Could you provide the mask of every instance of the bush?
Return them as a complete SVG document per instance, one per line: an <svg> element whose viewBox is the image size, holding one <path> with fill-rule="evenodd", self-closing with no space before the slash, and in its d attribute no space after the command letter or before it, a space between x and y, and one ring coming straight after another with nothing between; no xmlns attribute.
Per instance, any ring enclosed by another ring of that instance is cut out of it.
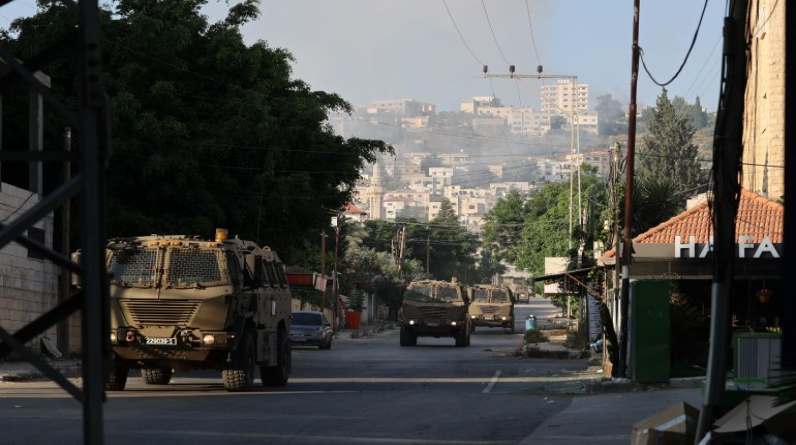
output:
<svg viewBox="0 0 796 445"><path fill-rule="evenodd" d="M524 335L524 341L526 344L535 343L548 342L549 338L545 334L540 331L536 329L527 329Z"/></svg>
<svg viewBox="0 0 796 445"><path fill-rule="evenodd" d="M568 348L583 351L587 350L589 342L588 335L588 327L583 327L576 330L568 331L566 339L563 345Z"/></svg>

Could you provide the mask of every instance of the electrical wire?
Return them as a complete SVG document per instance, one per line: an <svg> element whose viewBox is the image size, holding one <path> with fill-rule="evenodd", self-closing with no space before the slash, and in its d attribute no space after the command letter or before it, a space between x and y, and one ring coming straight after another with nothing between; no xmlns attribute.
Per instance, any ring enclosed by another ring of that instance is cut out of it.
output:
<svg viewBox="0 0 796 445"><path fill-rule="evenodd" d="M492 36L495 44L500 55L506 64L510 66L510 63L504 54L499 44L495 34L485 5L485 1L481 0L481 1L486 19Z"/></svg>
<svg viewBox="0 0 796 445"><path fill-rule="evenodd" d="M532 23L530 10L528 0L525 0L526 9L531 38L532 44L536 58L537 64L541 65L542 63L539 54L534 36L533 26Z"/></svg>
<svg viewBox="0 0 796 445"><path fill-rule="evenodd" d="M444 5L452 24L454 27L461 41L464 45L469 53L479 64L479 65L484 66L484 64L475 54L464 38L457 24L456 23L448 6L446 0L442 0L443 5ZM493 93L494 96L494 90Z"/></svg>
<svg viewBox="0 0 796 445"><path fill-rule="evenodd" d="M639 46L638 48L641 61L644 69L647 74L654 83L659 86L664 87L672 83L679 75L685 66L694 47L700 30L709 0L705 0L698 24L693 36L690 46L680 66L673 76L667 81L662 83L656 80L656 78L652 75L647 66L644 57L644 50Z"/></svg>

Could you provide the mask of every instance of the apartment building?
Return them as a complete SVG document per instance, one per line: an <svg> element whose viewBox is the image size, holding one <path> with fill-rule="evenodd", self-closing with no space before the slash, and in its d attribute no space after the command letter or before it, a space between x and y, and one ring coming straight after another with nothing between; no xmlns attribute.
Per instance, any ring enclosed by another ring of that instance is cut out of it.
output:
<svg viewBox="0 0 796 445"><path fill-rule="evenodd" d="M612 153L608 150L599 150L590 152L574 154L569 154L565 156L565 162L568 164L587 164L591 166L597 167L597 177L605 178L609 175L612 158Z"/></svg>
<svg viewBox="0 0 796 445"><path fill-rule="evenodd" d="M460 104L460 111L473 114L479 114L479 110L485 107L495 107L499 108L502 107L501 100L493 96L484 96L480 97L474 97L462 100Z"/></svg>
<svg viewBox="0 0 796 445"><path fill-rule="evenodd" d="M580 83L576 83L569 79L559 79L556 83L548 85L541 86L541 111L547 113L560 114L562 115L571 114L575 111L580 112L588 111L589 107L589 91L588 84Z"/></svg>

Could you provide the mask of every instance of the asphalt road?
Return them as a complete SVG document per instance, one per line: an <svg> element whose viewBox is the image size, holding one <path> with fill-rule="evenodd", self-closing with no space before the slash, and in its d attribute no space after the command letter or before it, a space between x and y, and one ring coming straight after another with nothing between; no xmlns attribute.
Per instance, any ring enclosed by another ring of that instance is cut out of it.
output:
<svg viewBox="0 0 796 445"><path fill-rule="evenodd" d="M420 338L417 347L399 347L397 331L390 331L368 338L339 338L328 351L298 348L294 352L294 370L287 388L257 388L253 393L225 393L218 374L210 372L177 374L168 387L145 386L138 375L132 375L124 392L110 394L104 410L107 443L116 445L245 444L377 444L518 444L539 425L571 404L567 396L550 397L527 391L527 378L585 368L585 362L522 359L508 353L521 344L521 334L507 335L499 329L478 328L469 348L455 348L453 339ZM81 406L50 382L0 385L0 444L82 444ZM547 305L532 301L532 305L518 307L518 333L524 322L519 313L538 310L540 320Z"/></svg>

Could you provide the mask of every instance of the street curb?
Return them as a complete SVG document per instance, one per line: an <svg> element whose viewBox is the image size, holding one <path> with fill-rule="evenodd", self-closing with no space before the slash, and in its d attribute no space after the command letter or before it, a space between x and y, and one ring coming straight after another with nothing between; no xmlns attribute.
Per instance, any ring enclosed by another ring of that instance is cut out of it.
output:
<svg viewBox="0 0 796 445"><path fill-rule="evenodd" d="M687 378L672 378L669 382L645 384L627 380L616 381L607 379L602 381L590 382L585 385L586 394L599 394L629 392L639 392L658 391L671 389L694 388L699 387L706 377L689 377Z"/></svg>
<svg viewBox="0 0 796 445"><path fill-rule="evenodd" d="M7 371L0 370L0 382L12 382L16 383L20 382L43 381L50 380L41 371L33 367L27 369L23 369ZM82 363L79 361L68 361L66 362L47 362L47 364L58 371L66 378L79 377L82 375Z"/></svg>

